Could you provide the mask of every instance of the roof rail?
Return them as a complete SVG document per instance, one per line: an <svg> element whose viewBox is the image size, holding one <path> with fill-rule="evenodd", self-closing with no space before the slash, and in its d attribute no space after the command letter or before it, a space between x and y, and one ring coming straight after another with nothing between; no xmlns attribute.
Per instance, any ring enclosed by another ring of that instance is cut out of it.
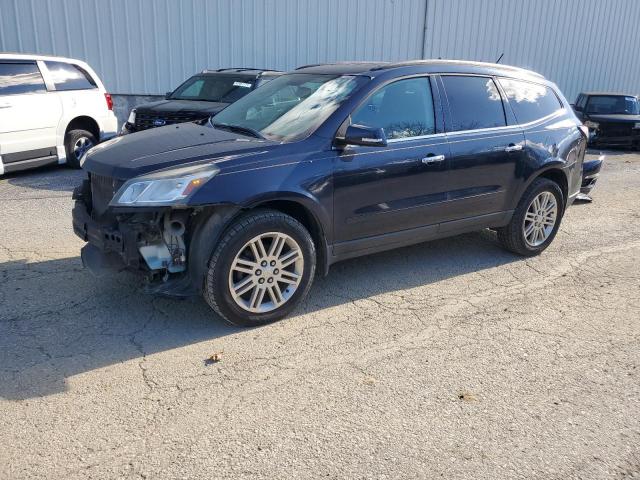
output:
<svg viewBox="0 0 640 480"><path fill-rule="evenodd" d="M450 64L469 65L485 67L491 67L509 71L509 70L514 71L525 72L536 77L544 78L544 76L534 71L515 66L485 62L465 60L428 59L422 60L413 60L391 63L374 68L371 70L380 70L405 66L432 64Z"/></svg>
<svg viewBox="0 0 640 480"><path fill-rule="evenodd" d="M229 68L209 69L205 69L200 73L208 73L228 71L234 71L234 70L239 72L242 71L278 71L273 69L263 68L241 67L227 67Z"/></svg>
<svg viewBox="0 0 640 480"><path fill-rule="evenodd" d="M389 62L381 61L340 61L336 62L318 63L313 64L309 64L297 67L295 70L300 70L305 68L309 68L318 66L339 65L348 65L352 64L356 65L360 64L364 64L381 65L386 64Z"/></svg>

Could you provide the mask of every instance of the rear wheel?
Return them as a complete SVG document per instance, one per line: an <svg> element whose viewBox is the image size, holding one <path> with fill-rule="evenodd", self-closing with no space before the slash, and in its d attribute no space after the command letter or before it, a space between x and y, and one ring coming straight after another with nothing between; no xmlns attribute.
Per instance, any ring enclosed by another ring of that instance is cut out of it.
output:
<svg viewBox="0 0 640 480"><path fill-rule="evenodd" d="M210 260L203 293L206 301L215 311L232 324L244 326L257 326L278 320L289 314L307 295L315 273L316 255L312 239L305 227L293 218L280 212L264 210L253 212L241 218L230 227L216 248Z"/></svg>
<svg viewBox="0 0 640 480"><path fill-rule="evenodd" d="M65 140L66 159L68 165L73 168L80 168L80 161L83 155L92 147L98 143L94 135L88 131L80 129L74 129L66 133Z"/></svg>
<svg viewBox="0 0 640 480"><path fill-rule="evenodd" d="M505 248L515 253L525 256L534 256L546 249L553 240L558 230L564 211L564 203L562 191L556 183L546 178L540 178L535 180L524 193L508 225L497 230L499 240Z"/></svg>

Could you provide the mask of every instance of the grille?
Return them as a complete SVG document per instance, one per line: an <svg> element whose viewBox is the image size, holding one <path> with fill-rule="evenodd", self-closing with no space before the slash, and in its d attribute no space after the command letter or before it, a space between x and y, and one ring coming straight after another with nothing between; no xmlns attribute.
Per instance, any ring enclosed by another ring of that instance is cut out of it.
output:
<svg viewBox="0 0 640 480"><path fill-rule="evenodd" d="M204 119L210 116L208 113L196 112L168 112L162 113L138 111L136 114L135 126L138 131L161 126L194 121ZM153 123L157 120L161 120L165 122L163 125L156 125Z"/></svg>
<svg viewBox="0 0 640 480"><path fill-rule="evenodd" d="M615 137L624 136L628 136L632 135L632 131L633 123L601 123L599 128L601 136Z"/></svg>
<svg viewBox="0 0 640 480"><path fill-rule="evenodd" d="M91 188L92 210L94 216L101 216L107 210L109 203L123 182L113 178L109 177L92 174L91 177Z"/></svg>

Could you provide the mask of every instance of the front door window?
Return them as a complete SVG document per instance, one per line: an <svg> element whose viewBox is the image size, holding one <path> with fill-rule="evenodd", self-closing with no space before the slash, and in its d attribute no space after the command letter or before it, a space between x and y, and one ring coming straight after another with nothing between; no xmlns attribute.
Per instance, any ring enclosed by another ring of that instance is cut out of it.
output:
<svg viewBox="0 0 640 480"><path fill-rule="evenodd" d="M422 136L435 133L435 123L433 101L429 81L429 79L425 77L402 80L386 85L370 96L366 102L352 116L351 123L370 127L383 128L388 139L392 140Z"/></svg>

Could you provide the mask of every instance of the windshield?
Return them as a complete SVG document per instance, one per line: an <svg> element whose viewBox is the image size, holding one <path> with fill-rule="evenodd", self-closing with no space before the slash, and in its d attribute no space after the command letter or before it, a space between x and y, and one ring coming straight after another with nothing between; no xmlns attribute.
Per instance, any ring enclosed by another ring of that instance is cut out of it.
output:
<svg viewBox="0 0 640 480"><path fill-rule="evenodd" d="M637 98L632 96L608 95L600 95L596 96L591 96L586 107L586 113L595 114L623 114L636 115L640 114L638 100Z"/></svg>
<svg viewBox="0 0 640 480"><path fill-rule="evenodd" d="M277 141L290 142L305 138L318 128L350 95L358 87L367 81L366 77L293 73L281 76L262 86L214 116L211 121L214 125L234 126L257 132L266 138Z"/></svg>
<svg viewBox="0 0 640 480"><path fill-rule="evenodd" d="M171 94L169 98L175 100L188 100L230 103L234 102L241 98L252 90L255 79L244 76L234 76L226 74L210 75L195 76L189 79L181 85Z"/></svg>

